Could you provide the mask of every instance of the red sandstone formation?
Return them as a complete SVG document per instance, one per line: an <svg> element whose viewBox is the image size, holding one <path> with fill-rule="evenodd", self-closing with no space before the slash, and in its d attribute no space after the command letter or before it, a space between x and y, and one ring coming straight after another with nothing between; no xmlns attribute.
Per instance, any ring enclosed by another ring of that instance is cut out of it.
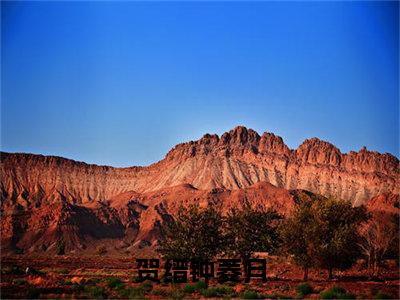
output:
<svg viewBox="0 0 400 300"><path fill-rule="evenodd" d="M366 204L368 200L381 194L397 196L399 192L399 159L389 154L382 154L365 150L343 154L333 145L315 138L305 141L295 150L289 149L280 137L268 132L260 136L254 131L240 126L220 136L206 134L199 140L177 145L160 161L147 167L116 168L104 166L91 165L59 157L25 154L1 153L1 167L0 188L2 217L1 226L3 250L19 247L31 251L53 251L57 240L63 238L69 250L82 250L108 240L116 248L143 247L153 244L158 238L160 224L172 217L180 204L198 203L202 205L215 204L223 211L247 201L256 207L271 207L285 214L291 211L294 201L288 190L301 189L328 196L332 196L349 200L355 205Z"/></svg>

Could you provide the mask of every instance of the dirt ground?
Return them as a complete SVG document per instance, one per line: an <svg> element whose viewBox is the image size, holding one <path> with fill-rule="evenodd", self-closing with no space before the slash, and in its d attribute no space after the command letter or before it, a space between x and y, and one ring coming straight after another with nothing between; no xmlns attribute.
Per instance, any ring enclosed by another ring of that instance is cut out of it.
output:
<svg viewBox="0 0 400 300"><path fill-rule="evenodd" d="M159 283L152 285L134 282L137 275L135 259L129 257L87 256L57 256L51 257L35 256L16 256L1 256L1 299L16 298L114 298L122 299L127 298L175 299L184 298L190 299L199 298L268 298L272 299L295 298L318 299L322 297L330 297L323 293L333 287L339 287L344 289L348 298L367 299L400 299L399 289L400 277L398 265L395 261L387 261L382 269L380 278L371 280L368 276L367 272L360 262L351 269L343 272L336 271L334 280L327 280L327 272L323 270L310 270L308 283L313 290L306 295L301 295L298 290L298 286L303 283L302 278L302 270L283 258L271 257L267 259L267 283L255 280L247 284L241 283L237 284L229 283L222 286L212 280L208 288L188 287L183 284ZM163 273L162 267L159 274Z"/></svg>

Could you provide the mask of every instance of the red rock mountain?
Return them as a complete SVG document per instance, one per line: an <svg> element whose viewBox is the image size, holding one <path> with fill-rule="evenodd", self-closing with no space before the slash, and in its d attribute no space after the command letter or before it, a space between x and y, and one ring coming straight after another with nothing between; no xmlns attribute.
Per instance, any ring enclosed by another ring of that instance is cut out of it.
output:
<svg viewBox="0 0 400 300"><path fill-rule="evenodd" d="M255 131L240 126L220 136L206 134L199 140L177 145L160 161L147 167L117 168L93 165L53 156L1 153L1 172L0 185L2 220L2 250L18 247L31 251L51 251L62 236L70 250L89 248L99 241L110 241L116 248L143 247L154 243L158 237L160 224L172 217L181 203L216 204L222 211L248 201L255 206L272 207L285 214L289 212L295 203L289 190L303 189L316 193L346 199L357 205L367 203L369 199L384 194L399 194L399 160L391 155L363 150L343 154L334 145L316 138L306 140L295 150L288 149L281 138L271 133L265 133L261 136Z"/></svg>

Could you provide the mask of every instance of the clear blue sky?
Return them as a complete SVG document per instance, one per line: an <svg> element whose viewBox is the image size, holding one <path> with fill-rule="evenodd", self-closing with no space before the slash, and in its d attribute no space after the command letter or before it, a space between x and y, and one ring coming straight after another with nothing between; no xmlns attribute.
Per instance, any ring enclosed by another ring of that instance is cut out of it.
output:
<svg viewBox="0 0 400 300"><path fill-rule="evenodd" d="M241 124L259 132L270 131L280 135L291 148L296 148L304 139L316 136L334 143L344 152L365 146L369 149L398 155L399 131L399 28L399 4L395 2L357 2L256 2L252 3L202 2L159 3L119 2L2 2L1 37L1 147L2 151L39 153L57 155L93 163L118 166L145 165L162 159L168 150L177 143L200 138L205 133L221 133Z"/></svg>

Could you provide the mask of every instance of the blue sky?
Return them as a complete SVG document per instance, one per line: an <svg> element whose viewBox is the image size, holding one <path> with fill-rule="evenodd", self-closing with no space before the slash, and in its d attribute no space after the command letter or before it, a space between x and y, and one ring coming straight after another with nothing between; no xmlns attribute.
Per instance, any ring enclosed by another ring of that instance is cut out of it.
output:
<svg viewBox="0 0 400 300"><path fill-rule="evenodd" d="M146 165L163 158L167 151L177 143L197 139L207 132L221 134L239 124L260 132L269 131L282 136L290 148L296 148L304 139L316 136L337 145L343 151L358 150L365 145L369 149L398 155L399 131L399 39L399 7L397 2L357 2L157 2L2 2L1 23L1 150L12 152L26 152L57 155L93 163L119 166Z"/></svg>

